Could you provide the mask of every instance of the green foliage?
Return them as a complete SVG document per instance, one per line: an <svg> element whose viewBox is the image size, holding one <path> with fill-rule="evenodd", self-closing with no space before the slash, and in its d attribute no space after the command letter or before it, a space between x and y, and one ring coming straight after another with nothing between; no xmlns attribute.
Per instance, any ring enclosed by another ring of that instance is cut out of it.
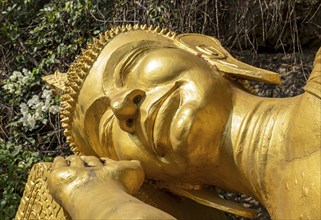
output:
<svg viewBox="0 0 321 220"><path fill-rule="evenodd" d="M43 83L41 77L52 73L56 70L66 71L74 58L87 43L87 39L107 28L107 22L101 19L101 14L109 13L110 8L107 2L100 2L105 5L103 11L99 10L100 5L93 4L97 1L70 1L14 0L12 1L2 1L0 5L1 9L0 26L0 50L2 54L0 72L0 88L1 92L0 101L0 207L0 219L13 218L19 203L29 171L34 163L41 161L48 161L52 156L68 154L69 152L60 127L58 111L59 97L55 96Z"/></svg>
<svg viewBox="0 0 321 220"><path fill-rule="evenodd" d="M27 178L28 172L25 170L30 170L33 164L40 161L41 159L40 153L38 152L29 151L24 149L23 145L18 145L10 141L4 143L0 143L0 162L1 166L0 179L1 197L0 202L0 219L6 219L13 218L15 215L16 209L19 204L20 197L24 189L24 184Z"/></svg>

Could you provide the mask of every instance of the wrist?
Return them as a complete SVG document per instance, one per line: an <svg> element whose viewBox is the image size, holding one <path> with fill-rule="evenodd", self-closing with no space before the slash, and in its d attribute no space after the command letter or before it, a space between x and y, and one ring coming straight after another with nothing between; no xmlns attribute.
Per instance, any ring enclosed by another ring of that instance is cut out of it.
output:
<svg viewBox="0 0 321 220"><path fill-rule="evenodd" d="M65 208L73 219L86 218L93 218L98 215L103 211L107 209L111 209L119 205L130 195L126 193L122 186L118 183L113 181L106 182L90 182L90 181L78 188L73 189L71 193L69 198L66 198Z"/></svg>

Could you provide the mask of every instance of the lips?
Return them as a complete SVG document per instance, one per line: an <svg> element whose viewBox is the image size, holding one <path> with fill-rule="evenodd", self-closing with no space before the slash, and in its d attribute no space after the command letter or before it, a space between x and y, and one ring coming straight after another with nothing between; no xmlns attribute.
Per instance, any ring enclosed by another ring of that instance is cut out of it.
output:
<svg viewBox="0 0 321 220"><path fill-rule="evenodd" d="M172 120L175 113L175 107L176 111L179 104L179 97L178 93L175 93L182 83L176 82L174 86L170 89L160 98L154 103L153 103L148 112L148 116L144 123L146 129L147 137L150 145L155 153L161 156L166 152L163 152L167 149L170 142L168 133L170 128L170 124ZM175 103L175 105L171 105L171 103ZM157 120L157 125L156 123Z"/></svg>

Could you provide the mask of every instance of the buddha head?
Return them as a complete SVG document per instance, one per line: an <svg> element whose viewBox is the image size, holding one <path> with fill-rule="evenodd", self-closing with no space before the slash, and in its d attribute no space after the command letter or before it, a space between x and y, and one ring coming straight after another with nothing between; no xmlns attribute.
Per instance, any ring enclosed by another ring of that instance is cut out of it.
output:
<svg viewBox="0 0 321 220"><path fill-rule="evenodd" d="M72 150L77 154L91 155L119 160L128 160L133 159L140 160L148 177L155 179L181 179L194 169L205 165L205 161L219 153L219 145L232 109L232 96L231 89L236 79L248 79L279 84L279 76L275 73L253 67L236 60L223 48L217 39L202 34L176 34L163 29L137 25L133 26L128 25L111 29L102 35L79 56L64 77L64 84L61 107L62 125L65 130L65 134Z"/></svg>

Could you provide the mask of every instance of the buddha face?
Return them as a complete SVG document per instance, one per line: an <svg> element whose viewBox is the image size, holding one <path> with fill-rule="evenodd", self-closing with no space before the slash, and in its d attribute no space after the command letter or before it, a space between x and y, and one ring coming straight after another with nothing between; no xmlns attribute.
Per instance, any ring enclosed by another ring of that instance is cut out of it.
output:
<svg viewBox="0 0 321 220"><path fill-rule="evenodd" d="M148 177L156 179L182 179L197 175L197 169L206 163L210 159L214 159L219 150L219 146L231 109L229 88L230 86L226 79L216 73L206 61L181 49L172 47L166 47L137 51L123 58L116 67L114 72L107 73L108 77L105 87L105 94L110 100L110 108L105 114L103 123L107 134L111 154L121 160L135 159L140 160Z"/></svg>

